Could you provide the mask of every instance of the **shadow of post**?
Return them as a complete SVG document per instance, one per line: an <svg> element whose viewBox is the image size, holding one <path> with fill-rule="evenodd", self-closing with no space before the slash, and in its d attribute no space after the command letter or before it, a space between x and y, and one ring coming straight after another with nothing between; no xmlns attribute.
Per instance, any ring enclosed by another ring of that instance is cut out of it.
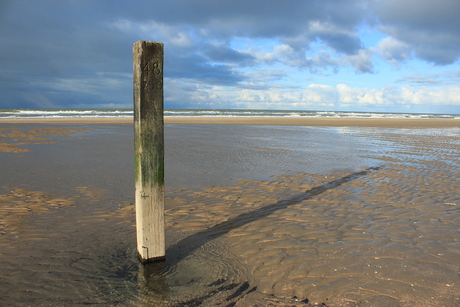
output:
<svg viewBox="0 0 460 307"><path fill-rule="evenodd" d="M208 229L201 231L183 239L177 243L169 247L166 252L166 259L170 266L178 263L197 249L212 240L226 234L232 230L243 226L254 221L268 216L275 212L309 199L313 197L321 194L328 190L336 188L344 184L357 179L381 168L382 166L377 167L372 167L362 171L353 173L335 180L316 187L287 199L284 199L277 202L240 215L228 220L215 225Z"/></svg>

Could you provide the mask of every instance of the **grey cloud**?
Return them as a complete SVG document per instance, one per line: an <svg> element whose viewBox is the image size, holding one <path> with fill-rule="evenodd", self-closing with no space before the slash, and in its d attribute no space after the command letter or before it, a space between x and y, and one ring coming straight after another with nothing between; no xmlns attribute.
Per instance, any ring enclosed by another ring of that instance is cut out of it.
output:
<svg viewBox="0 0 460 307"><path fill-rule="evenodd" d="M251 38L278 38L287 42L299 37L304 37L306 42L310 41L316 37L317 33L310 31L310 22L320 21L332 24L342 30L347 30L352 33L361 22L364 11L363 0L339 1L326 0L320 1L306 1L302 0L284 1L257 0L211 1L200 0L191 2L183 0L163 1L156 9L151 11L150 18L172 25L188 24L198 28L210 29L210 35L215 37L228 38L236 35ZM337 35L330 33L329 35L323 34L324 41L333 45L336 50L349 53L359 49L360 43L358 38L351 34L348 37L344 33ZM295 50L298 46L291 45ZM345 43L342 48L341 42Z"/></svg>
<svg viewBox="0 0 460 307"><path fill-rule="evenodd" d="M28 74L44 74L55 75L59 77L92 71L107 71L120 72L130 68L131 51L125 44L131 45L132 38L115 33L105 26L100 20L86 15L86 8L80 6L72 7L66 6L62 9L53 6L57 2L50 2L44 1L39 5L32 7L19 0L14 12L10 12L8 20L0 21L0 27L7 30L0 34L0 51L3 67L8 67L15 70L21 69ZM119 61L125 57L128 61Z"/></svg>
<svg viewBox="0 0 460 307"><path fill-rule="evenodd" d="M7 11L2 14L6 17L0 20L0 66L9 80L13 80L19 85L12 87L10 83L0 79L0 107L16 107L73 106L86 103L100 103L107 99L119 103L123 103L122 99L129 95L119 95L118 86L107 83L107 88L102 88L98 95L86 93L72 92L56 89L53 85L58 84L60 80L67 79L79 80L98 79L103 83L104 77L99 73L129 73L132 69L132 58L131 47L133 38L121 33L115 33L104 23L104 19L99 16L100 12L93 11L92 1L59 2L53 1L43 1L37 4L27 1L17 1L8 3ZM127 94L131 91L128 85L125 89ZM32 97L41 97L36 99Z"/></svg>
<svg viewBox="0 0 460 307"><path fill-rule="evenodd" d="M298 32L296 29L298 19L308 20L311 16L314 9L314 4L310 6L312 10L307 9L308 3L304 1L300 1L296 0L289 3L277 1L263 1L259 0L247 1L243 0L225 1L214 1L198 0L193 2L181 0L172 0L161 4L159 10L153 11L153 18L166 23L186 23L201 27L208 27L212 25L212 30L220 35L237 34L250 36L254 35L263 36L270 36ZM285 21L292 21L289 23Z"/></svg>
<svg viewBox="0 0 460 307"><path fill-rule="evenodd" d="M193 2L182 0L163 1L150 9L150 18L172 25L188 24L196 28L209 29L209 35L218 38L229 38L236 35L251 38L278 38L300 53L309 48L309 44L318 38L335 50L346 55L358 54L362 47L362 42L355 34L358 26L367 22L378 28L408 46L421 59L440 65L452 64L460 57L460 37L458 33L460 22L458 15L460 4L459 0L377 0L373 1L367 0L334 1L330 0L316 1L293 0L288 2L284 1L255 0L215 1L198 0ZM312 21L330 25L333 31L319 32L310 28ZM369 16L376 16L375 21Z"/></svg>
<svg viewBox="0 0 460 307"><path fill-rule="evenodd" d="M362 44L359 38L351 35L347 35L340 33L333 33L329 34L320 35L319 38L326 42L329 46L337 51L348 55L355 54L362 48Z"/></svg>
<svg viewBox="0 0 460 307"><path fill-rule="evenodd" d="M443 65L452 64L460 58L460 37L457 30L460 29L460 20L457 13L460 12L460 1L456 0L439 0L435 1L421 0L407 0L403 1L395 0L389 0L387 1L376 1L373 8L378 15L381 30L409 46L414 52L416 56L426 61L439 65Z"/></svg>
<svg viewBox="0 0 460 307"><path fill-rule="evenodd" d="M245 65L253 65L255 62L255 57L247 53L243 53L236 50L232 49L227 46L223 45L216 46L214 45L210 45L205 53L211 61L236 64Z"/></svg>
<svg viewBox="0 0 460 307"><path fill-rule="evenodd" d="M406 83L416 85L431 86L444 85L442 86L454 85L458 85L460 81L460 71L459 70L455 71L449 71L442 74L420 75L421 74L407 75L394 81L400 83Z"/></svg>
<svg viewBox="0 0 460 307"><path fill-rule="evenodd" d="M432 86L434 85L438 85L442 82L439 80L437 80L437 77L433 78L433 76L412 75L408 75L398 79L394 82L401 83L408 83L417 85Z"/></svg>
<svg viewBox="0 0 460 307"><path fill-rule="evenodd" d="M245 79L245 77L234 71L228 65L220 64L213 64L204 56L197 54L193 54L181 56L172 54L172 56L165 57L165 77L175 79L196 79L204 83L212 85L226 85L224 86L236 85Z"/></svg>

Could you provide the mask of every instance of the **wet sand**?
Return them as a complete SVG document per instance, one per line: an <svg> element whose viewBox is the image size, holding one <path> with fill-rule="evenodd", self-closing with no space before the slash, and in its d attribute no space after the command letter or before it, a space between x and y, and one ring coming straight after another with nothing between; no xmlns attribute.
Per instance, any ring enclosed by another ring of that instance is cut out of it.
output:
<svg viewBox="0 0 460 307"><path fill-rule="evenodd" d="M97 124L82 122L0 124L0 145L0 156L2 163L0 198L1 291L2 304L13 306L45 305L70 306L85 304L132 306L398 306L458 306L460 302L460 230L459 159L460 129L456 126L438 126L431 120L422 120L424 124L377 124L333 126L330 121L323 126L269 125L246 126L237 121L231 126L202 124L192 125L177 122L165 127L166 162L166 204L167 262L162 265L140 266L135 255L132 155L132 125L102 121Z"/></svg>

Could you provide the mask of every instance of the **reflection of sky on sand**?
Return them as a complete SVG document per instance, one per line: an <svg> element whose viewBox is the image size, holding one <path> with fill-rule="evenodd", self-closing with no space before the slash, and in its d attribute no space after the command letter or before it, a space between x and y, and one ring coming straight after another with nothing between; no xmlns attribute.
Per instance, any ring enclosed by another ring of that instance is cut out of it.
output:
<svg viewBox="0 0 460 307"><path fill-rule="evenodd" d="M265 179L288 172L314 172L326 173L331 170L342 169L359 170L367 166L372 166L376 164L370 159L360 157L360 149L364 149L369 146L363 140L352 135L338 133L334 128L312 127L241 126L185 126L175 125L166 127L166 181L172 177L181 184L190 184L181 181L179 173L186 173L196 177L195 183L210 184L222 184L231 180L240 178L253 179ZM205 176L194 175L196 169L200 169Z"/></svg>
<svg viewBox="0 0 460 307"><path fill-rule="evenodd" d="M458 158L458 148L459 144L460 128L431 128L411 129L389 128L372 128L340 127L336 130L345 135L353 135L359 138L363 138L367 144L366 151L371 151L377 153L381 153L385 152L385 155L404 160L405 164L418 163L422 161L431 162L437 162L441 161L454 166L460 166L460 162ZM436 145L426 149L426 140L432 140L436 142Z"/></svg>

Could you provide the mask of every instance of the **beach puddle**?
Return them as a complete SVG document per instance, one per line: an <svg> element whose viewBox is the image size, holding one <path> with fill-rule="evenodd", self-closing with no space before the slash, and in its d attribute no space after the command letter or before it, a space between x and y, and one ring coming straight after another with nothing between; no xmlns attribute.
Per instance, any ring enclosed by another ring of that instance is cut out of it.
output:
<svg viewBox="0 0 460 307"><path fill-rule="evenodd" d="M67 306L86 304L133 306L197 306L201 304L236 301L244 293L250 291L249 282L244 277L244 267L228 257L228 250L222 242L210 240L202 236L193 237L193 230L168 228L167 233L168 249L166 262L141 265L137 258L135 247L134 206L130 203L121 203L116 211L108 211L100 190L95 191L84 187L77 187L72 198L64 199L48 193L15 188L8 193L0 196L0 212L2 285L1 295L3 304L10 306L48 305Z"/></svg>

